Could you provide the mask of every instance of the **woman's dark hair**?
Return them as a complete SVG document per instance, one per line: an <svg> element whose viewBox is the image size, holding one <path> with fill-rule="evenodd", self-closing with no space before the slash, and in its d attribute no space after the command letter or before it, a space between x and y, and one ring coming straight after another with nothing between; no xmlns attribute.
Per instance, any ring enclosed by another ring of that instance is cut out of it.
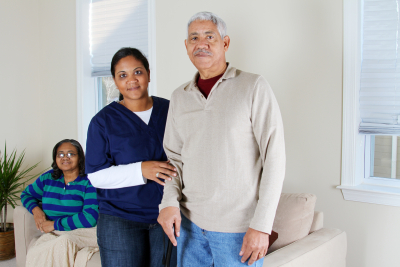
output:
<svg viewBox="0 0 400 267"><path fill-rule="evenodd" d="M53 161L52 165L51 165L53 169L52 178L55 179L59 179L63 173L58 167L56 162L57 152L58 148L64 143L70 143L77 149L78 155L78 159L79 176L85 176L85 158L83 150L79 142L73 139L64 139L56 144L53 149L53 153L52 155Z"/></svg>
<svg viewBox="0 0 400 267"><path fill-rule="evenodd" d="M111 72L114 79L115 77L115 67L121 59L126 57L129 56L133 56L133 57L141 62L145 68L148 73L149 71L149 63L147 59L142 53L141 51L135 48L128 47L124 47L117 51L114 55L111 62ZM123 98L122 94L119 95L120 102Z"/></svg>

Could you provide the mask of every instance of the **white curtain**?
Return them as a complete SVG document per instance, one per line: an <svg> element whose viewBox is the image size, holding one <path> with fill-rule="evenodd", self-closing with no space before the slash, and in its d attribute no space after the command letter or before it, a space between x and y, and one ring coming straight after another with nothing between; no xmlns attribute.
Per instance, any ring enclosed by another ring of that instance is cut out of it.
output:
<svg viewBox="0 0 400 267"><path fill-rule="evenodd" d="M111 76L110 65L113 56L121 47L133 47L139 49L147 58L149 49L148 34L149 30L148 1L146 0L92 0L90 11L90 47L92 70L92 77L105 76Z"/></svg>
<svg viewBox="0 0 400 267"><path fill-rule="evenodd" d="M361 123L359 128L359 132L365 134L379 134L400 135L400 55L399 30L400 22L399 11L400 5L399 0L363 0L362 46L362 60L360 98L360 109Z"/></svg>

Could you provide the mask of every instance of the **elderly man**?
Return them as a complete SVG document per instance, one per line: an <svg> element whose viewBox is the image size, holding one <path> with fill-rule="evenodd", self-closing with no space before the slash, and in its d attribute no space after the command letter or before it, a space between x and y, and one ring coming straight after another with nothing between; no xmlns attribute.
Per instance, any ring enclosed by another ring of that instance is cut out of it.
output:
<svg viewBox="0 0 400 267"><path fill-rule="evenodd" d="M226 34L226 25L222 19L210 12L201 12L194 15L188 22L188 34L185 44L189 58L198 71L192 80L175 90L171 99L164 140L164 147L170 162L177 168L178 176L166 182L158 220L174 245L178 247L178 266L241 266L245 265L262 266L264 256L267 252L269 240L285 174L285 152L283 127L279 107L270 86L262 76L241 71L226 63L225 54L229 47L230 39Z"/></svg>

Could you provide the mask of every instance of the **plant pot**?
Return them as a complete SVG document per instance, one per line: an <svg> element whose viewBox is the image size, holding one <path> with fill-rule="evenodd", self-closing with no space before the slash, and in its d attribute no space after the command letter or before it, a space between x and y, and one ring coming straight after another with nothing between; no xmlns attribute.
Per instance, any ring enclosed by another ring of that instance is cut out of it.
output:
<svg viewBox="0 0 400 267"><path fill-rule="evenodd" d="M0 232L0 260L7 260L15 257L15 245L14 230L11 228L12 229L6 232Z"/></svg>

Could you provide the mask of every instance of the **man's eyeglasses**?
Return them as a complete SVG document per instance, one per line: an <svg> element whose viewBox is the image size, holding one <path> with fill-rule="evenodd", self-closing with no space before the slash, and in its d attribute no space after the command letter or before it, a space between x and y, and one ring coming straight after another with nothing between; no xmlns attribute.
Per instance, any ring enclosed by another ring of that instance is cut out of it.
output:
<svg viewBox="0 0 400 267"><path fill-rule="evenodd" d="M77 155L78 154L70 153L58 153L57 156L59 158L65 158L63 157L71 158Z"/></svg>

